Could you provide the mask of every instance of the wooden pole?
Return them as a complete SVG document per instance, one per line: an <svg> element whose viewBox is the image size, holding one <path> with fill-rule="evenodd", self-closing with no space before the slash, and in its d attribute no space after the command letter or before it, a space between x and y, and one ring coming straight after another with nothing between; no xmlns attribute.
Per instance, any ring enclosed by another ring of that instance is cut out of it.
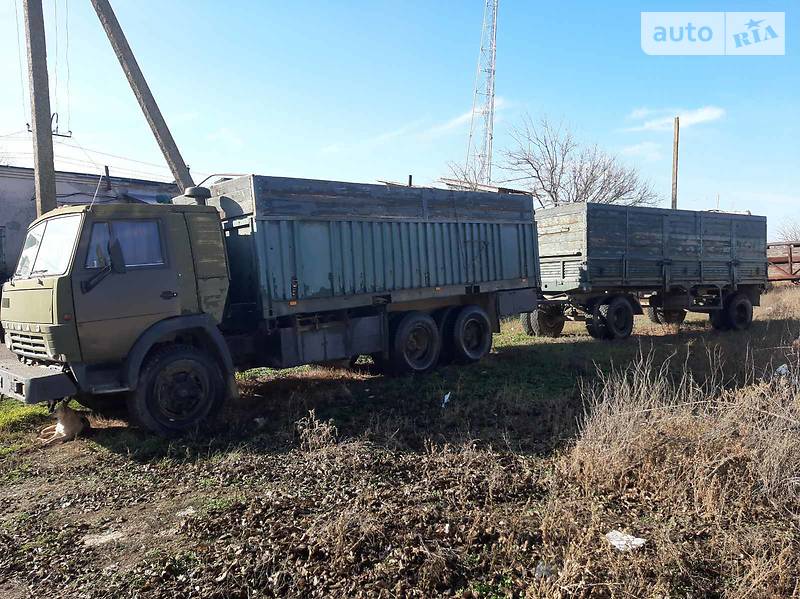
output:
<svg viewBox="0 0 800 599"><path fill-rule="evenodd" d="M672 192L671 205L672 209L677 209L678 179L679 141L679 133L680 129L679 118L677 115L674 120L673 158L672 185Z"/></svg>
<svg viewBox="0 0 800 599"><path fill-rule="evenodd" d="M93 6L140 106L179 188L183 192L186 188L194 186L189 170L184 161L131 49L108 0L91 0Z"/></svg>
<svg viewBox="0 0 800 599"><path fill-rule="evenodd" d="M57 207L53 146L51 124L51 114L47 65L45 32L41 0L24 0L23 4L27 49L29 83L32 109L31 127L33 138L35 197L37 217Z"/></svg>

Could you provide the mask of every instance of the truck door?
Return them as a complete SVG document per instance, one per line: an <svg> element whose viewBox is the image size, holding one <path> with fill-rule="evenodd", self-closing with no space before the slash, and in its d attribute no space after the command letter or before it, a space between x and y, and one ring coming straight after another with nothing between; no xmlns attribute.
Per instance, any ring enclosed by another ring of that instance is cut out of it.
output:
<svg viewBox="0 0 800 599"><path fill-rule="evenodd" d="M171 252L166 241L171 238L165 217L94 220L83 234L85 238L76 257L72 280L75 315L84 362L91 363L119 361L124 358L140 335L151 325L161 320L181 313L181 274L177 264L184 262ZM87 290L85 284L102 269L110 266L108 247L110 239L119 241L126 268L124 273L110 273L92 288Z"/></svg>

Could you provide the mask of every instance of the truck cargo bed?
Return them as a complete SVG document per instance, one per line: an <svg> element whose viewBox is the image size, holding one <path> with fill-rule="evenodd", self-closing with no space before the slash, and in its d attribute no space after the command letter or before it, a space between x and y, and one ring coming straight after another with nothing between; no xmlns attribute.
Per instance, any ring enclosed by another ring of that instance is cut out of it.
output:
<svg viewBox="0 0 800 599"><path fill-rule="evenodd" d="M605 289L647 290L752 284L764 284L766 280L766 217L736 214L608 205L591 203L575 204L536 211L543 293L587 292Z"/></svg>
<svg viewBox="0 0 800 599"><path fill-rule="evenodd" d="M531 200L529 196L256 176L235 178L212 186L212 203L221 211L232 271L231 302L257 303L265 318L369 305L538 286L536 228Z"/></svg>

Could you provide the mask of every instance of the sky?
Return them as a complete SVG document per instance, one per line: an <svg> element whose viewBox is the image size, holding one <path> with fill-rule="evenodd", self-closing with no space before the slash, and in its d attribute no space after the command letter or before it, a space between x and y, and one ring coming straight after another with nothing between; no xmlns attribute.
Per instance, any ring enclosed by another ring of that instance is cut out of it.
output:
<svg viewBox="0 0 800 599"><path fill-rule="evenodd" d="M113 0L115 11L196 182L211 173L245 173L369 182L389 180L430 184L449 174L448 163L465 161L483 11L482 0L415 1L321 1ZM600 146L641 171L668 205L671 182L672 116L681 115L679 207L690 209L746 210L767 216L771 236L785 219L800 218L800 53L792 35L800 29L797 1L692 1L500 0L497 40L495 163L500 165L513 128L527 115L566 123L581 141ZM58 169L98 173L109 164L112 174L169 180L169 172L88 0L43 0L46 18L52 109L58 112L60 131L72 130L72 138L55 138ZM750 11L786 11L786 56L650 56L640 49L641 11ZM20 63L25 70L24 31L16 26L23 0L0 0L0 159L13 164L31 165L27 80L21 80Z"/></svg>

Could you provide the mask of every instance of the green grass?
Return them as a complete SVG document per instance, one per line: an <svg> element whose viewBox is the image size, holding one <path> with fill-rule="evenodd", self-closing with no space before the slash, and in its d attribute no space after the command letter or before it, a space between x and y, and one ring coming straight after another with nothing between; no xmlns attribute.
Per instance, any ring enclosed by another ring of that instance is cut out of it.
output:
<svg viewBox="0 0 800 599"><path fill-rule="evenodd" d="M0 432L17 432L29 429L47 420L48 416L48 412L46 407L42 405L27 405L13 399L0 399Z"/></svg>

